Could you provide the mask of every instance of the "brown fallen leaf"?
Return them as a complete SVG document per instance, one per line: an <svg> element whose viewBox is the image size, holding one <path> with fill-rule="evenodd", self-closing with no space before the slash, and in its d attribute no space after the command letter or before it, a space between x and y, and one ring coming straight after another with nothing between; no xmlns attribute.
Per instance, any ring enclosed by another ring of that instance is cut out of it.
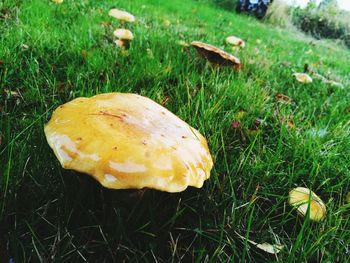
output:
<svg viewBox="0 0 350 263"><path fill-rule="evenodd" d="M287 116L289 117L280 117L279 119L281 123L285 125L289 128L293 129L296 128L295 124L292 118L293 117Z"/></svg>
<svg viewBox="0 0 350 263"><path fill-rule="evenodd" d="M292 99L289 97L281 93L277 93L275 96L276 100L281 103L287 104L291 104L292 103Z"/></svg>

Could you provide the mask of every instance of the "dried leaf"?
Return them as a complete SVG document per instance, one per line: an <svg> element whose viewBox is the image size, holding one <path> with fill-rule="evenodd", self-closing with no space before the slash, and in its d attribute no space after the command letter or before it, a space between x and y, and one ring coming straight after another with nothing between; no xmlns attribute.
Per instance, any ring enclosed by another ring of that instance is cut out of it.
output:
<svg viewBox="0 0 350 263"><path fill-rule="evenodd" d="M29 49L29 46L25 44L21 44L21 46L20 46L22 50L26 50Z"/></svg>
<svg viewBox="0 0 350 263"><path fill-rule="evenodd" d="M287 104L291 104L292 103L292 99L289 97L281 93L277 93L275 96L277 101L281 103Z"/></svg>
<svg viewBox="0 0 350 263"><path fill-rule="evenodd" d="M247 239L236 232L235 232L239 237L243 239L248 241L249 243L266 252L272 254L278 254L284 247L283 245L277 244L273 245L266 242L260 244L254 241Z"/></svg>
<svg viewBox="0 0 350 263"><path fill-rule="evenodd" d="M169 96L165 96L163 100L161 101L161 105L164 106L169 102L170 98Z"/></svg>
<svg viewBox="0 0 350 263"><path fill-rule="evenodd" d="M283 245L273 245L265 242L261 244L257 244L256 246L260 249L268 253L272 254L276 254L280 252L284 247Z"/></svg>

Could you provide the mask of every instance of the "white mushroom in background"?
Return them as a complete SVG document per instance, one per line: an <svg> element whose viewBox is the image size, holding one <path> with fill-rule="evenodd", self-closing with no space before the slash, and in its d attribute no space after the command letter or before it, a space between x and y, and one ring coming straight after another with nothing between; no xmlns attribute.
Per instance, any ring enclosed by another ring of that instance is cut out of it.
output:
<svg viewBox="0 0 350 263"><path fill-rule="evenodd" d="M227 37L225 41L226 41L227 44L238 47L243 47L241 48L245 47L245 43L242 39L235 36L231 36Z"/></svg>
<svg viewBox="0 0 350 263"><path fill-rule="evenodd" d="M122 22L133 22L135 21L135 17L131 14L125 11L124 11L117 9L111 9L108 14L113 17L117 19Z"/></svg>
<svg viewBox="0 0 350 263"><path fill-rule="evenodd" d="M295 76L295 77L298 82L305 83L312 83L313 80L312 79L308 74L304 73L294 73L293 76Z"/></svg>
<svg viewBox="0 0 350 263"><path fill-rule="evenodd" d="M118 39L114 42L119 46L127 49L130 47L130 43L133 39L133 34L130 30L126 29L117 29L113 32L114 36Z"/></svg>

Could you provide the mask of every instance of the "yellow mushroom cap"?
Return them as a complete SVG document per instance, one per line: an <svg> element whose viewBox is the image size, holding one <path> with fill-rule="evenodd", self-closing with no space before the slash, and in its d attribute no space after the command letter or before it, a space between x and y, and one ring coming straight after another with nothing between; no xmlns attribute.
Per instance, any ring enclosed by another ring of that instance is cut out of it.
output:
<svg viewBox="0 0 350 263"><path fill-rule="evenodd" d="M297 211L303 216L305 216L309 207L309 203L310 205L310 220L319 221L323 220L326 214L326 207L322 200L313 192L307 188L301 187L297 187L289 192L289 204L297 208Z"/></svg>
<svg viewBox="0 0 350 263"><path fill-rule="evenodd" d="M226 38L226 43L231 45L236 46L245 47L245 42L241 39L235 36L230 36Z"/></svg>
<svg viewBox="0 0 350 263"><path fill-rule="evenodd" d="M295 73L293 74L297 80L298 81L302 83L311 83L313 81L311 77L308 74L304 73Z"/></svg>
<svg viewBox="0 0 350 263"><path fill-rule="evenodd" d="M117 39L126 40L131 40L133 39L133 35L131 31L126 29L116 29L113 33L115 37L119 38Z"/></svg>
<svg viewBox="0 0 350 263"><path fill-rule="evenodd" d="M135 17L131 14L125 11L120 10L116 9L111 9L108 14L113 17L114 17L119 20L129 22L133 22L135 21Z"/></svg>
<svg viewBox="0 0 350 263"><path fill-rule="evenodd" d="M88 98L78 98L60 106L54 111L51 119L44 129L47 140L63 168L70 169L89 174L107 188L120 189L141 189L146 187L169 192L179 192L184 190L189 186L200 188L205 180L209 178L213 162L205 138L197 131L165 108L150 99L135 94L121 93L107 93Z"/></svg>

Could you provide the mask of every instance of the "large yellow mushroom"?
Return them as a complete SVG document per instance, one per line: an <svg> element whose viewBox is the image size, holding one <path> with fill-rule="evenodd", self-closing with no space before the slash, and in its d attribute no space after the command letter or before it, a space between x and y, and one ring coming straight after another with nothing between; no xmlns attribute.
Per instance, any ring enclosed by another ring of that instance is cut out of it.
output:
<svg viewBox="0 0 350 263"><path fill-rule="evenodd" d="M298 213L304 217L307 213L308 208L310 217L309 215L310 220L316 221L320 221L324 219L326 214L326 207L322 200L313 192L309 189L304 187L297 187L289 192L289 204L297 208Z"/></svg>
<svg viewBox="0 0 350 263"><path fill-rule="evenodd" d="M44 129L47 140L63 168L70 169L89 174L107 188L120 189L134 189L151 188L169 192L179 192L184 190L189 186L201 188L205 180L209 178L213 162L205 138L197 131L165 108L150 99L135 94L117 93L107 93L88 98L78 98L58 107L54 112L51 119Z"/></svg>

